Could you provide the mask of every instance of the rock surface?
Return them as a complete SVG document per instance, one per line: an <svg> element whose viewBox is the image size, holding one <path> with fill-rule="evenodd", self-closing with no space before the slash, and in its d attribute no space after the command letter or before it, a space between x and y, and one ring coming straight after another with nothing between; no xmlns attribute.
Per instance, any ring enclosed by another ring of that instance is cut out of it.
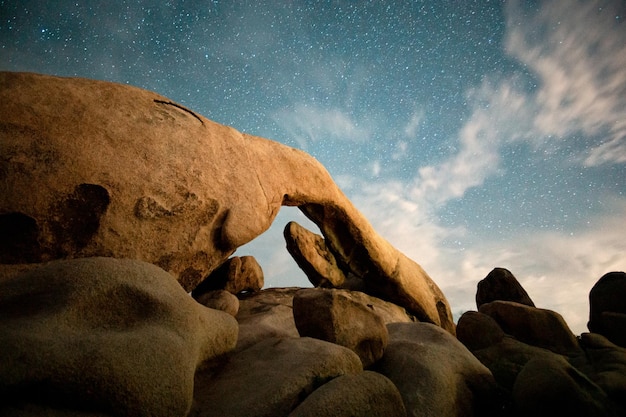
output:
<svg viewBox="0 0 626 417"><path fill-rule="evenodd" d="M354 375L347 375L339 376L316 390L310 395L291 413L288 417L319 417L323 416L344 417L406 417L406 411L400 394L397 388L389 379L378 373L367 371Z"/></svg>
<svg viewBox="0 0 626 417"><path fill-rule="evenodd" d="M343 285L346 279L344 272L340 269L332 252L328 249L322 236L316 234L308 230L297 223L292 221L287 224L283 232L287 249L298 265L303 271L311 283L316 287L320 286L325 287L339 287Z"/></svg>
<svg viewBox="0 0 626 417"><path fill-rule="evenodd" d="M547 349L560 354L578 354L580 350L576 337L569 328L561 315L551 310L537 308L509 301L494 301L480 307L479 312L492 317L506 334L513 336L518 340L527 344Z"/></svg>
<svg viewBox="0 0 626 417"><path fill-rule="evenodd" d="M349 348L359 356L365 368L370 366L381 358L388 341L388 334L386 326L382 318L374 312L373 308L353 300L348 293L340 290L317 288L319 289L304 289L296 293L293 300L293 316L300 336L320 339Z"/></svg>
<svg viewBox="0 0 626 417"><path fill-rule="evenodd" d="M279 337L284 338L290 337L297 338L299 334L295 324L293 313L293 296L301 288L270 288L259 292L239 295L240 308L236 317L239 324L239 337L237 343L236 350L244 349L267 338Z"/></svg>
<svg viewBox="0 0 626 417"><path fill-rule="evenodd" d="M70 409L121 416L185 416L191 406L195 370L200 363L233 349L237 338L237 324L234 318L225 313L203 307L190 298L172 276L156 266L138 261L107 258L87 258L52 262L0 283L0 339L3 345L0 360L0 415L19 414L14 410L42 407L49 413Z"/></svg>
<svg viewBox="0 0 626 417"><path fill-rule="evenodd" d="M244 292L255 292L261 290L264 284L264 277L262 269L254 257L250 256L244 256L242 257L231 257L193 290L192 295L197 299L203 292L218 290L225 290L235 295Z"/></svg>
<svg viewBox="0 0 626 417"><path fill-rule="evenodd" d="M459 341L441 329L428 323L393 323L388 325L390 340L383 357L376 365L374 369L386 376L397 386L401 394L409 417L430 415L447 416L491 415L500 408L497 399L497 386L491 372L472 355Z"/></svg>
<svg viewBox="0 0 626 417"><path fill-rule="evenodd" d="M357 355L348 349L334 344L311 338L268 338L244 350L235 353L220 365L218 370L205 373L199 372L196 378L194 408L189 416L269 417L286 416L311 393L325 383L339 376L347 374L359 374L362 370L362 365Z"/></svg>
<svg viewBox="0 0 626 417"><path fill-rule="evenodd" d="M588 329L592 332L602 334L614 343L622 347L626 347L626 273L622 272L611 272L606 274L598 280L591 290L589 295L590 311L590 318L588 324Z"/></svg>
<svg viewBox="0 0 626 417"><path fill-rule="evenodd" d="M305 153L272 141L248 135L218 124L158 94L125 85L75 78L63 78L25 73L2 72L0 78L0 168L2 176L0 195L0 230L10 231L0 243L0 263L10 265L48 261L53 259L98 256L138 259L153 263L172 273L187 291L194 289L207 275L221 265L236 249L268 229L281 205L298 206L321 230L327 246L340 264L357 277L364 280L377 296L401 305L421 320L434 323L454 333L454 325L448 303L440 290L421 267L392 246L375 232L370 224L342 193L322 165Z"/></svg>
<svg viewBox="0 0 626 417"><path fill-rule="evenodd" d="M484 304L494 301L510 301L534 307L536 306L529 296L526 291L511 272L504 268L494 268L486 277L477 284L476 303L478 310Z"/></svg>
<svg viewBox="0 0 626 417"><path fill-rule="evenodd" d="M204 293L197 297L195 297L196 301L209 308L223 311L234 317L236 316L239 310L239 301L237 297L231 293L225 290L216 290Z"/></svg>

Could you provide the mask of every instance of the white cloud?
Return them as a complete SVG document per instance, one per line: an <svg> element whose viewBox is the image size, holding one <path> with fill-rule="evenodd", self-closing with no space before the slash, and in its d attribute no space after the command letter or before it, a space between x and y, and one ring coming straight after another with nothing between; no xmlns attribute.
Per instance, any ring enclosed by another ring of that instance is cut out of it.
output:
<svg viewBox="0 0 626 417"><path fill-rule="evenodd" d="M275 113L274 117L275 121L297 141L301 147L306 149L308 143L331 139L339 140L360 141L364 141L368 139L370 135L369 130L360 126L349 115L337 108L331 109L301 104L291 108L284 108Z"/></svg>
<svg viewBox="0 0 626 417"><path fill-rule="evenodd" d="M619 2L576 1L572 2L547 2L528 20L524 15L523 6L516 1L508 3L506 47L507 52L519 60L535 73L540 81L539 89L532 99L536 110L533 128L540 137L552 136L562 138L580 132L589 138L588 153L580 158L588 166L610 163L626 163L626 37L622 25L616 18Z"/></svg>
<svg viewBox="0 0 626 417"><path fill-rule="evenodd" d="M424 111L420 109L413 112L412 116L407 124L404 128L404 133L407 138L413 138L417 135L420 126L425 117Z"/></svg>

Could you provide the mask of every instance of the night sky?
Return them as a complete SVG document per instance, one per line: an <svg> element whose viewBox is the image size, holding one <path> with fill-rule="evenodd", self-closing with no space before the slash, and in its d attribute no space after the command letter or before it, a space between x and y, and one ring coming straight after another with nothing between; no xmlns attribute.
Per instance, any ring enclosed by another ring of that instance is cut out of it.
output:
<svg viewBox="0 0 626 417"><path fill-rule="evenodd" d="M626 268L626 1L369 1L58 1L0 0L0 70L34 72L115 81L153 90L217 122L306 151L323 163L343 190L382 236L423 266L445 293L457 318L463 311L475 309L476 283L496 266L510 269L539 307L560 311L575 333L586 331L589 289L604 273ZM284 247L281 228L292 218L318 232L295 208L284 208L269 232L237 251L237 255L255 255L264 270L266 286L310 286Z"/></svg>

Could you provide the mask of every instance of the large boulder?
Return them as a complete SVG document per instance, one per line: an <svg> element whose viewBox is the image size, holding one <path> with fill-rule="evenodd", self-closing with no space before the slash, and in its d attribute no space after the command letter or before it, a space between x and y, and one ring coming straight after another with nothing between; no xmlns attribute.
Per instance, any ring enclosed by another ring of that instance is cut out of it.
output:
<svg viewBox="0 0 626 417"><path fill-rule="evenodd" d="M323 385L306 398L288 417L319 417L323 416L344 417L406 417L406 411L400 394L397 388L389 379L378 373L367 371L354 375L342 375Z"/></svg>
<svg viewBox="0 0 626 417"><path fill-rule="evenodd" d="M589 295L590 309L590 318L588 324L588 328L591 332L602 334L614 343L622 347L626 347L626 272L609 272L600 278L592 288Z"/></svg>
<svg viewBox="0 0 626 417"><path fill-rule="evenodd" d="M345 274L339 266L333 254L326 245L323 237L308 230L297 223L293 221L287 224L283 232L287 249L295 261L305 274L311 283L316 287L339 287L343 285L346 279Z"/></svg>
<svg viewBox="0 0 626 417"><path fill-rule="evenodd" d="M242 350L267 338L286 338L290 337L297 338L299 334L295 324L293 312L293 296L301 288L270 288L254 293L239 294L239 310L236 317L239 324L239 337L237 343L236 350Z"/></svg>
<svg viewBox="0 0 626 417"><path fill-rule="evenodd" d="M482 280L477 283L476 304L478 309L484 304L494 301L508 301L515 302L533 307L535 307L534 303L520 283L510 271L504 268L495 268Z"/></svg>
<svg viewBox="0 0 626 417"><path fill-rule="evenodd" d="M454 324L449 306L441 291L422 268L384 240L339 189L323 166L308 154L272 141L241 133L231 128L217 124L163 96L126 85L75 78L63 78L25 73L0 73L0 169L3 187L0 199L0 262L9 265L40 262L54 259L96 256L139 259L153 263L172 273L187 291L192 290L241 246L267 230L282 205L297 206L319 227L328 248L346 271L367 282L373 294L403 306L421 320L434 323L454 333Z"/></svg>
<svg viewBox="0 0 626 417"><path fill-rule="evenodd" d="M509 301L494 301L480 307L479 312L487 315L493 318L506 334L513 336L519 340L530 345L547 349L559 354L574 355L580 353L580 348L577 339L560 314L551 310L537 308Z"/></svg>
<svg viewBox="0 0 626 417"><path fill-rule="evenodd" d="M318 289L304 289L296 293L293 300L293 313L296 326L300 335L304 337L311 337L323 340L349 348L359 355L364 367L368 367L381 358L388 341L388 334L386 326L382 318L375 313L372 308L353 300L348 292L334 289Z"/></svg>
<svg viewBox="0 0 626 417"><path fill-rule="evenodd" d="M458 416L491 415L500 409L498 388L492 374L469 350L450 334L437 327L427 323L393 323L388 325L390 340L382 358L373 369L386 376L397 386L402 396L409 417L430 415L435 416Z"/></svg>
<svg viewBox="0 0 626 417"><path fill-rule="evenodd" d="M199 296L195 298L197 302L209 308L223 311L233 316L237 315L239 308L239 299L233 294L225 290L216 290L203 293Z"/></svg>
<svg viewBox="0 0 626 417"><path fill-rule="evenodd" d="M571 365L561 356L555 355L551 357L536 358L529 361L523 368L516 379L513 389L513 399L519 414L540 417L565 416L594 417L602 417L613 416L612 409L607 404L608 399L606 393L579 371Z"/></svg>
<svg viewBox="0 0 626 417"><path fill-rule="evenodd" d="M194 398L194 407L189 416L269 417L286 416L313 391L334 378L347 374L359 374L362 370L362 365L357 355L349 349L320 340L308 338L268 338L256 344L232 355L217 368L205 373L201 371L197 374Z"/></svg>
<svg viewBox="0 0 626 417"><path fill-rule="evenodd" d="M195 371L199 364L234 349L237 338L237 324L234 318L226 313L206 308L197 303L185 292L171 275L156 266L138 261L107 258L88 258L52 262L0 283L0 339L2 343L0 358L0 415L19 415L16 410L22 409L45 410L76 410L120 416L185 416L191 407Z"/></svg>

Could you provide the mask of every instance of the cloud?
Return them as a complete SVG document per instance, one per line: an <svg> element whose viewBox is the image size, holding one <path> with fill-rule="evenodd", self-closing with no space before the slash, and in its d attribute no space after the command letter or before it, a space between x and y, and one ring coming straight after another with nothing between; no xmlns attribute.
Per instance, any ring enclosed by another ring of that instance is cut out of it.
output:
<svg viewBox="0 0 626 417"><path fill-rule="evenodd" d="M626 38L623 25L617 17L620 13L619 2L576 1L575 4L562 2L544 2L540 10L527 17L520 2L513 1L507 4L507 35L505 41L506 51L525 65L536 74L541 85L532 99L537 112L532 127L540 137L552 136L563 139L580 132L594 142L587 145L586 155L580 157L586 166L626 162L626 120L623 115L626 104Z"/></svg>
<svg viewBox="0 0 626 417"><path fill-rule="evenodd" d="M354 141L357 142L365 141L370 137L370 133L368 129L362 127L347 114L338 108L327 108L300 104L293 107L281 109L274 114L274 119L276 123L293 137L301 147L306 149L307 144L329 139Z"/></svg>
<svg viewBox="0 0 626 417"><path fill-rule="evenodd" d="M424 110L416 110L412 114L408 123L404 128L404 133L407 138L414 138L417 134L419 130L421 124L424 119L425 115Z"/></svg>

